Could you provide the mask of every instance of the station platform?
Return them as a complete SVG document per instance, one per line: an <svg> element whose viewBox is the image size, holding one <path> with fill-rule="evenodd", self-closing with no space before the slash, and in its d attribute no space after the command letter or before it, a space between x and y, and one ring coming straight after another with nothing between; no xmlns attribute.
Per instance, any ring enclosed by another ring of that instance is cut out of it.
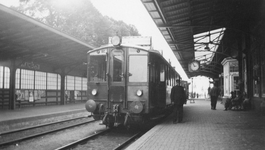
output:
<svg viewBox="0 0 265 150"><path fill-rule="evenodd" d="M69 119L76 117L88 116L90 113L86 111L85 106L85 102L81 102L83 103L74 103L63 105L40 106L30 107L26 107L18 108L14 110L0 110L0 133L15 129L28 127L34 125L45 123L52 122L60 120Z"/></svg>
<svg viewBox="0 0 265 150"><path fill-rule="evenodd" d="M133 144L126 148L126 150L264 150L265 146L265 115L263 115L258 112L252 110L246 111L232 110L224 111L224 106L218 100L217 106L217 110L210 110L210 101L203 99L195 99L194 104L193 101L188 100L186 105L184 105L184 114L183 123L173 124L173 114L166 118L164 122L156 126L137 140Z"/></svg>

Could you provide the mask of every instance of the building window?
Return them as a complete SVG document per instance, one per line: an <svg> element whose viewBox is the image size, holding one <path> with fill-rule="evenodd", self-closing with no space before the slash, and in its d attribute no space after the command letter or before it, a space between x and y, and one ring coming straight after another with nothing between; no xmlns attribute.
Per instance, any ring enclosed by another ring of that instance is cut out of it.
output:
<svg viewBox="0 0 265 150"><path fill-rule="evenodd" d="M59 74L51 73L37 71L22 69L17 68L19 69L16 69L15 84L15 88L18 89L24 89L31 90L29 89L36 90L34 89L41 90L61 90L61 77ZM66 76L65 85L66 89L69 90L87 90L87 78L78 77L70 76ZM5 89L11 88L10 87L10 70L8 67L0 66L0 89L6 88Z"/></svg>
<svg viewBox="0 0 265 150"><path fill-rule="evenodd" d="M20 85L20 72L21 70L20 69L16 69L16 78L15 76L16 80L15 83L16 83L15 87L16 89L20 89L21 88Z"/></svg>
<svg viewBox="0 0 265 150"><path fill-rule="evenodd" d="M0 89L4 89L2 88L7 89L9 89L10 85L9 86L10 80L10 69L8 67L0 66Z"/></svg>
<svg viewBox="0 0 265 150"><path fill-rule="evenodd" d="M21 89L34 89L34 71L21 69Z"/></svg>
<svg viewBox="0 0 265 150"><path fill-rule="evenodd" d="M65 83L66 87L65 85L66 89L67 90L75 90L75 86L74 88L75 84L75 79L74 81L75 77L73 76L66 76L65 81L66 79L66 85Z"/></svg>
<svg viewBox="0 0 265 150"><path fill-rule="evenodd" d="M3 84L4 82L3 83L4 77L4 67L2 66L0 66L0 88L2 89L3 88Z"/></svg>
<svg viewBox="0 0 265 150"><path fill-rule="evenodd" d="M4 89L9 89L10 85L10 69L8 67L4 67Z"/></svg>
<svg viewBox="0 0 265 150"><path fill-rule="evenodd" d="M82 90L86 91L87 89L87 78L82 78Z"/></svg>
<svg viewBox="0 0 265 150"><path fill-rule="evenodd" d="M46 74L47 73L43 72L36 71L35 74L35 89L46 89Z"/></svg>
<svg viewBox="0 0 265 150"><path fill-rule="evenodd" d="M82 90L86 91L87 89L87 78L78 77L72 76L66 76L65 80L65 84L66 90L75 90L79 91Z"/></svg>
<svg viewBox="0 0 265 150"><path fill-rule="evenodd" d="M47 89L56 90L57 88L57 74L49 73L47 73Z"/></svg>
<svg viewBox="0 0 265 150"><path fill-rule="evenodd" d="M75 77L75 90L82 90L82 82L81 77Z"/></svg>
<svg viewBox="0 0 265 150"><path fill-rule="evenodd" d="M58 89L57 84L58 86L57 76L59 75L52 73L47 73L47 89L53 90L57 90Z"/></svg>
<svg viewBox="0 0 265 150"><path fill-rule="evenodd" d="M57 75L57 82L58 80L57 85L57 89L60 90L61 90L61 76L59 75Z"/></svg>

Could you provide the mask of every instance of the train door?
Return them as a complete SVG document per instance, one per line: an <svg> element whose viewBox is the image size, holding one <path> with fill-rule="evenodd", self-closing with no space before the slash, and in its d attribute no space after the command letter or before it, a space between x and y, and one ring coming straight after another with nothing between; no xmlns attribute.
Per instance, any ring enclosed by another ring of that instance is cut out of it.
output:
<svg viewBox="0 0 265 150"><path fill-rule="evenodd" d="M126 99L125 98L126 89L125 84L126 84L125 71L126 62L125 59L125 51L121 49L112 49L110 53L110 60L109 71L110 75L109 82L109 92L108 99L109 103L109 108L116 107L120 107L125 104Z"/></svg>

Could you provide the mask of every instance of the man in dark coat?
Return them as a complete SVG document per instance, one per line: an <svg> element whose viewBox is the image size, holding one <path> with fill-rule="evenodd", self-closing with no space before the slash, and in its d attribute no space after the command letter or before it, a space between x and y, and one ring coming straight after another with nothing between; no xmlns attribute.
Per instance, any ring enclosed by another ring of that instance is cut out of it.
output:
<svg viewBox="0 0 265 150"><path fill-rule="evenodd" d="M218 87L217 88L217 83L214 83L214 87L212 88L210 92L211 104L211 108L212 110L216 110L216 106L218 97L220 95L220 91Z"/></svg>
<svg viewBox="0 0 265 150"><path fill-rule="evenodd" d="M176 117L174 118L173 123L180 122L178 123L182 122L183 116L183 105L186 101L186 96L184 88L181 85L180 87L180 82L181 81L177 80L176 79L177 85L172 88L171 91L170 97L172 102L174 102L174 105L176 113Z"/></svg>

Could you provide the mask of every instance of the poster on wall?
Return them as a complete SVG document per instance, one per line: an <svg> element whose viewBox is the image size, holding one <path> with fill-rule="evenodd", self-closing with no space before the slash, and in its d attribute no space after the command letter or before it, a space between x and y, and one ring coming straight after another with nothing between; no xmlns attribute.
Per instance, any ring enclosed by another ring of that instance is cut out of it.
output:
<svg viewBox="0 0 265 150"><path fill-rule="evenodd" d="M74 96L75 100L78 100L78 96L81 94L80 91L74 91Z"/></svg>
<svg viewBox="0 0 265 150"><path fill-rule="evenodd" d="M16 94L17 100L21 101L25 100L25 93L20 90L16 90Z"/></svg>
<svg viewBox="0 0 265 150"><path fill-rule="evenodd" d="M70 101L70 91L65 91L65 97L66 101Z"/></svg>
<svg viewBox="0 0 265 150"><path fill-rule="evenodd" d="M45 91L41 90L16 90L16 96L18 101L26 101L33 102L37 100L40 100L42 96L43 98Z"/></svg>
<svg viewBox="0 0 265 150"><path fill-rule="evenodd" d="M25 100L29 100L29 94L28 90L24 90Z"/></svg>
<svg viewBox="0 0 265 150"><path fill-rule="evenodd" d="M30 90L29 93L29 102L34 102L33 91Z"/></svg>

